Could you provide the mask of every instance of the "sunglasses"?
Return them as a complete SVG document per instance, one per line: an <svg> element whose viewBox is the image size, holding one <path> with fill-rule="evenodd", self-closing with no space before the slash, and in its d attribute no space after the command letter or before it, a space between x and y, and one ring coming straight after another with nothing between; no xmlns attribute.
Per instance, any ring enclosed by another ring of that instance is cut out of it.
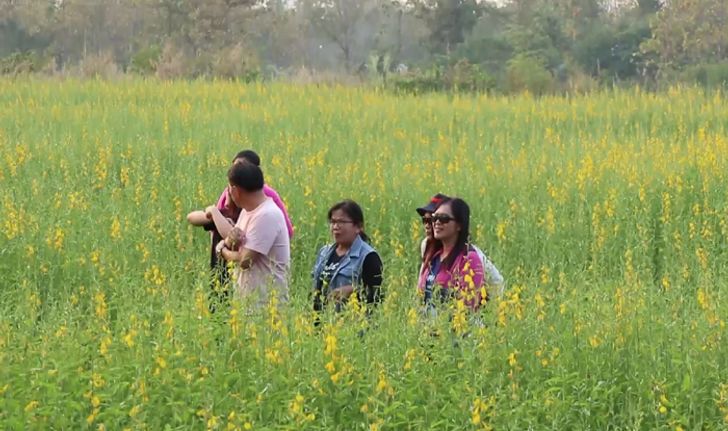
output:
<svg viewBox="0 0 728 431"><path fill-rule="evenodd" d="M433 224L438 222L441 224L446 224L454 220L454 217L444 214L436 214L431 217L431 220Z"/></svg>
<svg viewBox="0 0 728 431"><path fill-rule="evenodd" d="M427 225L432 224L433 220L431 216L424 216L422 217L421 217L423 226L424 225Z"/></svg>

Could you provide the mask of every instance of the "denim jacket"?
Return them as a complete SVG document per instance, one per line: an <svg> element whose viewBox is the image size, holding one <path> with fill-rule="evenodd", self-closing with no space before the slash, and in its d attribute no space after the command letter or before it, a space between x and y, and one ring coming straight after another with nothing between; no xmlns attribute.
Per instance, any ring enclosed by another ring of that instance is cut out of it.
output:
<svg viewBox="0 0 728 431"><path fill-rule="evenodd" d="M327 290L321 293L325 295L339 287L349 285L355 286L361 283L361 273L364 261L367 256L376 251L358 235L350 249L340 262L339 266L333 274L326 289ZM320 276L331 254L335 252L337 245L335 243L323 247L319 250L315 264L312 271L313 281L313 289L316 290Z"/></svg>

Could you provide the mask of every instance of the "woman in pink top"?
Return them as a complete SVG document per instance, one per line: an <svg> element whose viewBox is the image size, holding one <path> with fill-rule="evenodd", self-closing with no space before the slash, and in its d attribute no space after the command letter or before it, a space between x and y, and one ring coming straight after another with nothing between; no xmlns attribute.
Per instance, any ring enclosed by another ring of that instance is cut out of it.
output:
<svg viewBox="0 0 728 431"><path fill-rule="evenodd" d="M285 219L289 237L289 239L293 237L294 229L285 205L276 191L265 183L263 190L264 195L271 198L275 204L281 211ZM233 164L247 162L259 167L260 165L260 158L258 154L251 150L245 150L238 153L233 160ZM222 193L217 203L217 208L221 210L227 207L229 196L226 188Z"/></svg>
<svg viewBox="0 0 728 431"><path fill-rule="evenodd" d="M424 298L424 302L428 311L434 311L436 307L436 302L446 303L453 298L463 300L464 304L472 310L477 310L487 299L484 287L483 264L475 249L469 245L469 224L470 210L466 202L458 198L442 200L432 216L434 241L433 247L429 247L424 257L424 261L419 279L418 287Z"/></svg>

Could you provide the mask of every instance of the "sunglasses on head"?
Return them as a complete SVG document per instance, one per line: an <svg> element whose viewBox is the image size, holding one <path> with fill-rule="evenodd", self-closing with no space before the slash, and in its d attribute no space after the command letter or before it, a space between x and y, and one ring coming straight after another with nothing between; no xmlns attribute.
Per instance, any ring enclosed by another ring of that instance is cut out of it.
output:
<svg viewBox="0 0 728 431"><path fill-rule="evenodd" d="M444 214L436 214L431 217L431 220L433 224L438 222L442 224L446 224L454 220L454 217Z"/></svg>

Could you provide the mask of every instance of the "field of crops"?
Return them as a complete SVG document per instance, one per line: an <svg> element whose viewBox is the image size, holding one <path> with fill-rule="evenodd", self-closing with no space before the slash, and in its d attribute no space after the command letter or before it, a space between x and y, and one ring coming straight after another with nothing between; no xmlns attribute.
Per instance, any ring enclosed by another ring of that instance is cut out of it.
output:
<svg viewBox="0 0 728 431"><path fill-rule="evenodd" d="M344 429L572 429L719 430L728 428L728 105L720 95L685 89L660 94L620 91L573 98L500 98L436 95L404 98L368 89L210 83L11 81L0 81L0 429ZM291 304L251 315L237 306L210 315L207 307L209 234L184 222L186 211L212 205L227 183L225 175L233 154L248 147L260 153L267 180L285 199L297 230L292 245ZM504 296L483 308L483 327L441 313L438 337L420 322L416 283L422 227L414 210L437 191L462 197L471 204L474 242L486 250L509 282ZM364 206L367 230L385 262L385 301L368 320L359 309L325 315L321 328L312 326L310 272L318 247L329 241L326 210L341 198L353 198Z"/></svg>

